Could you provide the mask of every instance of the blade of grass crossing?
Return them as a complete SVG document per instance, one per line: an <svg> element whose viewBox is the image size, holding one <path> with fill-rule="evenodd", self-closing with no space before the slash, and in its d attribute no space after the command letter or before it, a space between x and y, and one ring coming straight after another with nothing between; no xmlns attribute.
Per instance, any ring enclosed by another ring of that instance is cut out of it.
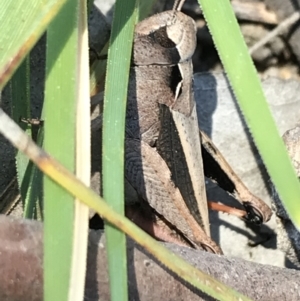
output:
<svg viewBox="0 0 300 301"><path fill-rule="evenodd" d="M100 214L106 220L134 239L153 255L162 263L181 278L188 282L200 290L219 300L224 301L230 300L235 301L251 301L250 299L236 292L229 287L223 284L217 280L192 266L173 253L167 250L161 243L156 241L121 214L117 213L100 197L92 190L85 185L79 180L69 171L54 159L50 157L47 153L35 145L25 133L0 109L0 131L12 144L23 152L48 176L90 207Z"/></svg>
<svg viewBox="0 0 300 301"><path fill-rule="evenodd" d="M116 0L110 43L110 47L108 53L108 67L106 76L104 106L103 121L103 193L105 198L112 208L121 214L124 214L124 143L125 119L127 91L134 26L137 19L137 8L135 0L126 1ZM105 229L106 233L110 281L110 285L111 301L128 300L126 257L126 237L124 233L113 226L109 224L105 224Z"/></svg>
<svg viewBox="0 0 300 301"><path fill-rule="evenodd" d="M298 229L300 229L300 185L283 142L279 134L275 123L265 99L263 91L255 69L231 6L229 0L198 0L201 6L220 57L247 124L253 136L256 145L265 164L271 178L292 220Z"/></svg>
<svg viewBox="0 0 300 301"><path fill-rule="evenodd" d="M67 0L50 0L46 1L42 0L19 0L17 1L1 1L0 20L1 25L0 40L0 90L1 90L33 46L43 33L48 25L62 7Z"/></svg>

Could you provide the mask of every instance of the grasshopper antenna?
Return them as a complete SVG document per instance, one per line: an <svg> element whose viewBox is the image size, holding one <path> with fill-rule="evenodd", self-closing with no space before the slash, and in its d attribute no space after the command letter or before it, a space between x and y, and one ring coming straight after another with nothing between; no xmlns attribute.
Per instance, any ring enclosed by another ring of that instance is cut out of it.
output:
<svg viewBox="0 0 300 301"><path fill-rule="evenodd" d="M175 0L173 7L173 10L181 11L181 9L185 1L186 0Z"/></svg>

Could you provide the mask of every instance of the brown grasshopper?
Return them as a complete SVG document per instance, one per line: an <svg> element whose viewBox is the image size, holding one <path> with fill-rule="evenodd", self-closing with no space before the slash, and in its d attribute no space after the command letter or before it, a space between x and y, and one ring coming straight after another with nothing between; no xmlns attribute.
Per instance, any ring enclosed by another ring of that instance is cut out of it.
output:
<svg viewBox="0 0 300 301"><path fill-rule="evenodd" d="M126 121L126 139L125 172L127 184L137 192L139 200L129 200L134 203L141 202L150 205L153 214L164 220L165 224L171 225L194 247L203 247L216 253L221 253L220 249L210 238L208 211L202 162L202 152L204 156L204 170L205 174L231 193L245 207L246 211L243 218L249 221L258 223L268 221L271 215L271 210L267 205L249 192L208 137L198 129L198 123L192 85L192 64L191 59L196 46L196 29L194 21L189 17L174 9L153 16L137 24L135 31L132 64L130 75Z"/></svg>
<svg viewBox="0 0 300 301"><path fill-rule="evenodd" d="M251 194L235 174L217 149L205 134L199 131L192 86L192 67L191 58L194 52L196 44L196 28L193 20L179 11L173 10L161 13L145 20L136 26L132 64L130 76L126 122L126 147L125 162L127 214L132 219L143 226L145 230L163 240L171 241L170 236L166 237L160 232L152 231L158 225L174 230L167 233L171 235L176 234L173 241L186 244L196 248L203 247L216 253L221 253L220 249L210 238L207 202L204 181L203 168L206 176L211 178L243 204L246 210L242 218L254 222L266 222L270 217L271 211L263 202ZM154 225L145 227L145 223L138 221L137 212L130 209L136 207L146 211L146 218L153 218ZM11 200L11 195L0 197Z"/></svg>

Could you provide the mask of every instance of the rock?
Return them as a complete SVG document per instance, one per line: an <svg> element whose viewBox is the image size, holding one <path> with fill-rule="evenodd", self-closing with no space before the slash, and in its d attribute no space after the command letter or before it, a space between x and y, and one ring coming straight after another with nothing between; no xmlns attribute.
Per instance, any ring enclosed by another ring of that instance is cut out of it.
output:
<svg viewBox="0 0 300 301"><path fill-rule="evenodd" d="M274 204L273 208L276 214L277 229L278 237L278 247L285 252L288 259L300 269L300 233L293 224L285 210L279 197L274 186L273 187L273 196ZM299 158L300 150L300 126L299 124L294 128L287 131L283 136L283 138L289 154L292 160L292 163L296 171L298 178L300 175L300 156Z"/></svg>
<svg viewBox="0 0 300 301"><path fill-rule="evenodd" d="M289 17L290 16L299 9L299 1L293 1L271 0L265 0L266 5L272 10L275 12L279 20L282 21ZM293 52L295 55L298 61L299 64L300 60L300 46L299 42L300 34L300 29L299 22L297 22L292 26L290 27L288 31L284 34L285 39L287 40L291 47Z"/></svg>

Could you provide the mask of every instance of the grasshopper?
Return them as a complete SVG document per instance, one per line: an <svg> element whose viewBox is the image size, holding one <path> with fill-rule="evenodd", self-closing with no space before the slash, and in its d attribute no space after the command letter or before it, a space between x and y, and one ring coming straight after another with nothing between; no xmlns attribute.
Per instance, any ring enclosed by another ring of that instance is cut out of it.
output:
<svg viewBox="0 0 300 301"><path fill-rule="evenodd" d="M222 253L221 249L210 238L208 211L203 170L207 176L211 178L230 193L247 209L243 218L252 222L259 223L268 221L271 215L271 210L265 203L250 193L208 137L198 129L198 122L192 84L193 75L191 58L196 46L196 27L194 21L189 17L177 10L173 9L153 16L137 24L135 31L132 61L129 84L126 120L126 130L125 173L127 184L137 192L139 200L131 201L135 203L140 201L150 205L154 214L164 219L165 223L170 224L178 230L193 247L201 247L216 253ZM202 153L205 159L202 164ZM175 6L180 7L177 2Z"/></svg>
<svg viewBox="0 0 300 301"><path fill-rule="evenodd" d="M145 230L161 239L171 241L170 236L166 237L161 232L157 233L151 229L155 224L170 230L167 234L174 235L174 241L197 248L202 248L217 253L222 253L221 249L210 237L207 200L205 189L204 175L211 178L243 204L246 210L242 217L249 221L258 223L267 221L271 215L269 207L249 192L208 137L198 129L198 122L192 84L193 78L191 58L196 46L196 28L193 20L176 9L153 16L141 22L136 26L133 50L132 65L130 75L126 120L125 163L125 173L127 213L130 218L143 226ZM137 208L146 213L146 218L153 218L154 225L147 228L144 223L138 222L137 211L130 208ZM176 7L181 7L177 2Z"/></svg>

